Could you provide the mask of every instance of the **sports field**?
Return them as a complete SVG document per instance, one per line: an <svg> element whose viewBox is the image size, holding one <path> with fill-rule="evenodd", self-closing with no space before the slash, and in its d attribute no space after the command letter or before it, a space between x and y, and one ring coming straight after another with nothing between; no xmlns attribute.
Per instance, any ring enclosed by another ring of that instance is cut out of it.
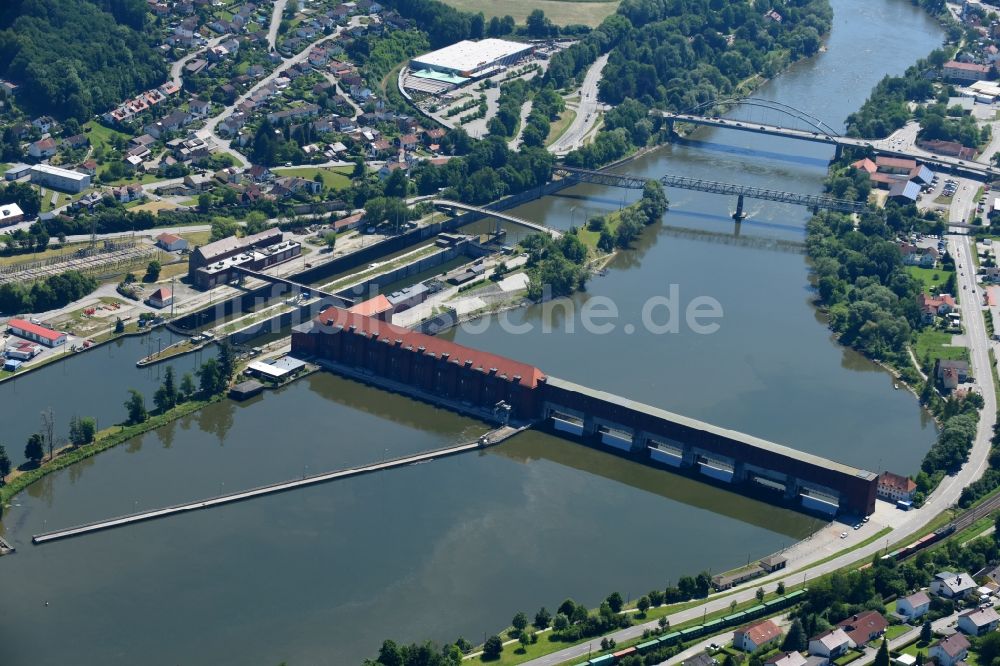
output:
<svg viewBox="0 0 1000 666"><path fill-rule="evenodd" d="M511 15L518 24L523 24L527 16L535 9L541 9L550 20L557 25L582 24L595 27L606 17L614 12L618 7L620 0L505 0L501 3L494 0L442 0L447 4L471 13L483 12L487 19L496 16Z"/></svg>

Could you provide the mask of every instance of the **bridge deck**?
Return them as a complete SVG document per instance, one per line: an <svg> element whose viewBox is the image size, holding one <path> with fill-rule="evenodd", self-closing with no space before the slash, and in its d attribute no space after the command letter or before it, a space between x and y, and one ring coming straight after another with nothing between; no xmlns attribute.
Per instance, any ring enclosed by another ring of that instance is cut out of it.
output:
<svg viewBox="0 0 1000 666"><path fill-rule="evenodd" d="M530 228L541 233L545 233L557 239L562 236L562 232L528 220L499 211L488 208L467 204L450 200L436 199L431 203L436 207L455 209L473 213L477 213L486 216L492 217Z"/></svg>

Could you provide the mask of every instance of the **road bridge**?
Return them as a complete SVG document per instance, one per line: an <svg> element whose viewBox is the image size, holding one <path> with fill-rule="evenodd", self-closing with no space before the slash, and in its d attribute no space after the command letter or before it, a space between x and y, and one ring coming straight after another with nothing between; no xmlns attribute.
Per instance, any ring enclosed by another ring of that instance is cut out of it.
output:
<svg viewBox="0 0 1000 666"><path fill-rule="evenodd" d="M709 180L667 174L658 179L664 186L712 193L737 196L737 208L732 218L740 223L746 216L743 210L745 198L757 199L802 205L814 210L822 209L853 213L860 213L867 210L867 204L860 202L819 195L801 194ZM630 189L642 189L648 179L639 177L610 172L562 166L557 166L554 172L577 181Z"/></svg>
<svg viewBox="0 0 1000 666"><path fill-rule="evenodd" d="M316 287L299 283L287 278L257 271L240 266L235 266L234 270L241 275L288 286L298 291L298 293L311 293L336 303L350 308L355 303L352 299L342 296L324 291Z"/></svg>
<svg viewBox="0 0 1000 666"><path fill-rule="evenodd" d="M562 232L528 220L488 208L476 206L450 200L434 199L431 204L436 208L449 211L459 210L459 211L475 213L527 227L541 233L547 234L556 240L562 236Z"/></svg>
<svg viewBox="0 0 1000 666"><path fill-rule="evenodd" d="M904 150L887 148L879 144L882 140L877 140L840 136L823 125L818 124L808 129L797 129L761 122L750 122L746 120L700 115L696 113L676 113L657 110L649 112L666 120L672 134L676 123L683 123L721 128L824 144L836 146L838 158L844 147L868 149L877 155L918 160L932 169L981 180L990 180L1000 174L996 169L989 165L952 157L935 155L919 150Z"/></svg>

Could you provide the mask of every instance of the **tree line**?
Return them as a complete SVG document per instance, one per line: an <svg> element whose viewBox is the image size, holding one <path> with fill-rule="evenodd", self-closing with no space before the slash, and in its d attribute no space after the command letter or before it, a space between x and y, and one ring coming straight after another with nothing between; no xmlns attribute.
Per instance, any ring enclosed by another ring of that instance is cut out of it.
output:
<svg viewBox="0 0 1000 666"><path fill-rule="evenodd" d="M8 282L0 285L0 312L8 314L19 314L29 312L40 312L62 307L94 291L99 286L95 278L76 271L68 271L58 275L52 275L34 282Z"/></svg>
<svg viewBox="0 0 1000 666"><path fill-rule="evenodd" d="M97 4L72 0L7 0L0 16L0 75L19 83L18 96L28 107L63 118L75 118L83 122L96 113L102 113L138 91L150 88L166 80L166 64L142 31L146 14L145 3L140 0L103 0Z"/></svg>

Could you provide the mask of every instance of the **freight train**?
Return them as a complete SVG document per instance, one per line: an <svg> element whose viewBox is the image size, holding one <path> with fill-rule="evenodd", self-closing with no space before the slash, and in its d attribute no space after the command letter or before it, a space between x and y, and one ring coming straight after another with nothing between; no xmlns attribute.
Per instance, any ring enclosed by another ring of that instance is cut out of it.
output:
<svg viewBox="0 0 1000 666"><path fill-rule="evenodd" d="M757 605L745 610L678 631L672 632L659 637L615 652L590 659L576 666L609 666L618 662L629 655L638 654L642 655L663 647L668 647L681 644L718 633L730 627L738 627L751 620L767 616L789 607L802 600L806 590L796 590L785 595Z"/></svg>
<svg viewBox="0 0 1000 666"><path fill-rule="evenodd" d="M931 533L904 547L891 552L881 557L880 560L893 560L899 562L909 557L919 551L943 539L953 533L956 529L955 524L950 524Z"/></svg>

